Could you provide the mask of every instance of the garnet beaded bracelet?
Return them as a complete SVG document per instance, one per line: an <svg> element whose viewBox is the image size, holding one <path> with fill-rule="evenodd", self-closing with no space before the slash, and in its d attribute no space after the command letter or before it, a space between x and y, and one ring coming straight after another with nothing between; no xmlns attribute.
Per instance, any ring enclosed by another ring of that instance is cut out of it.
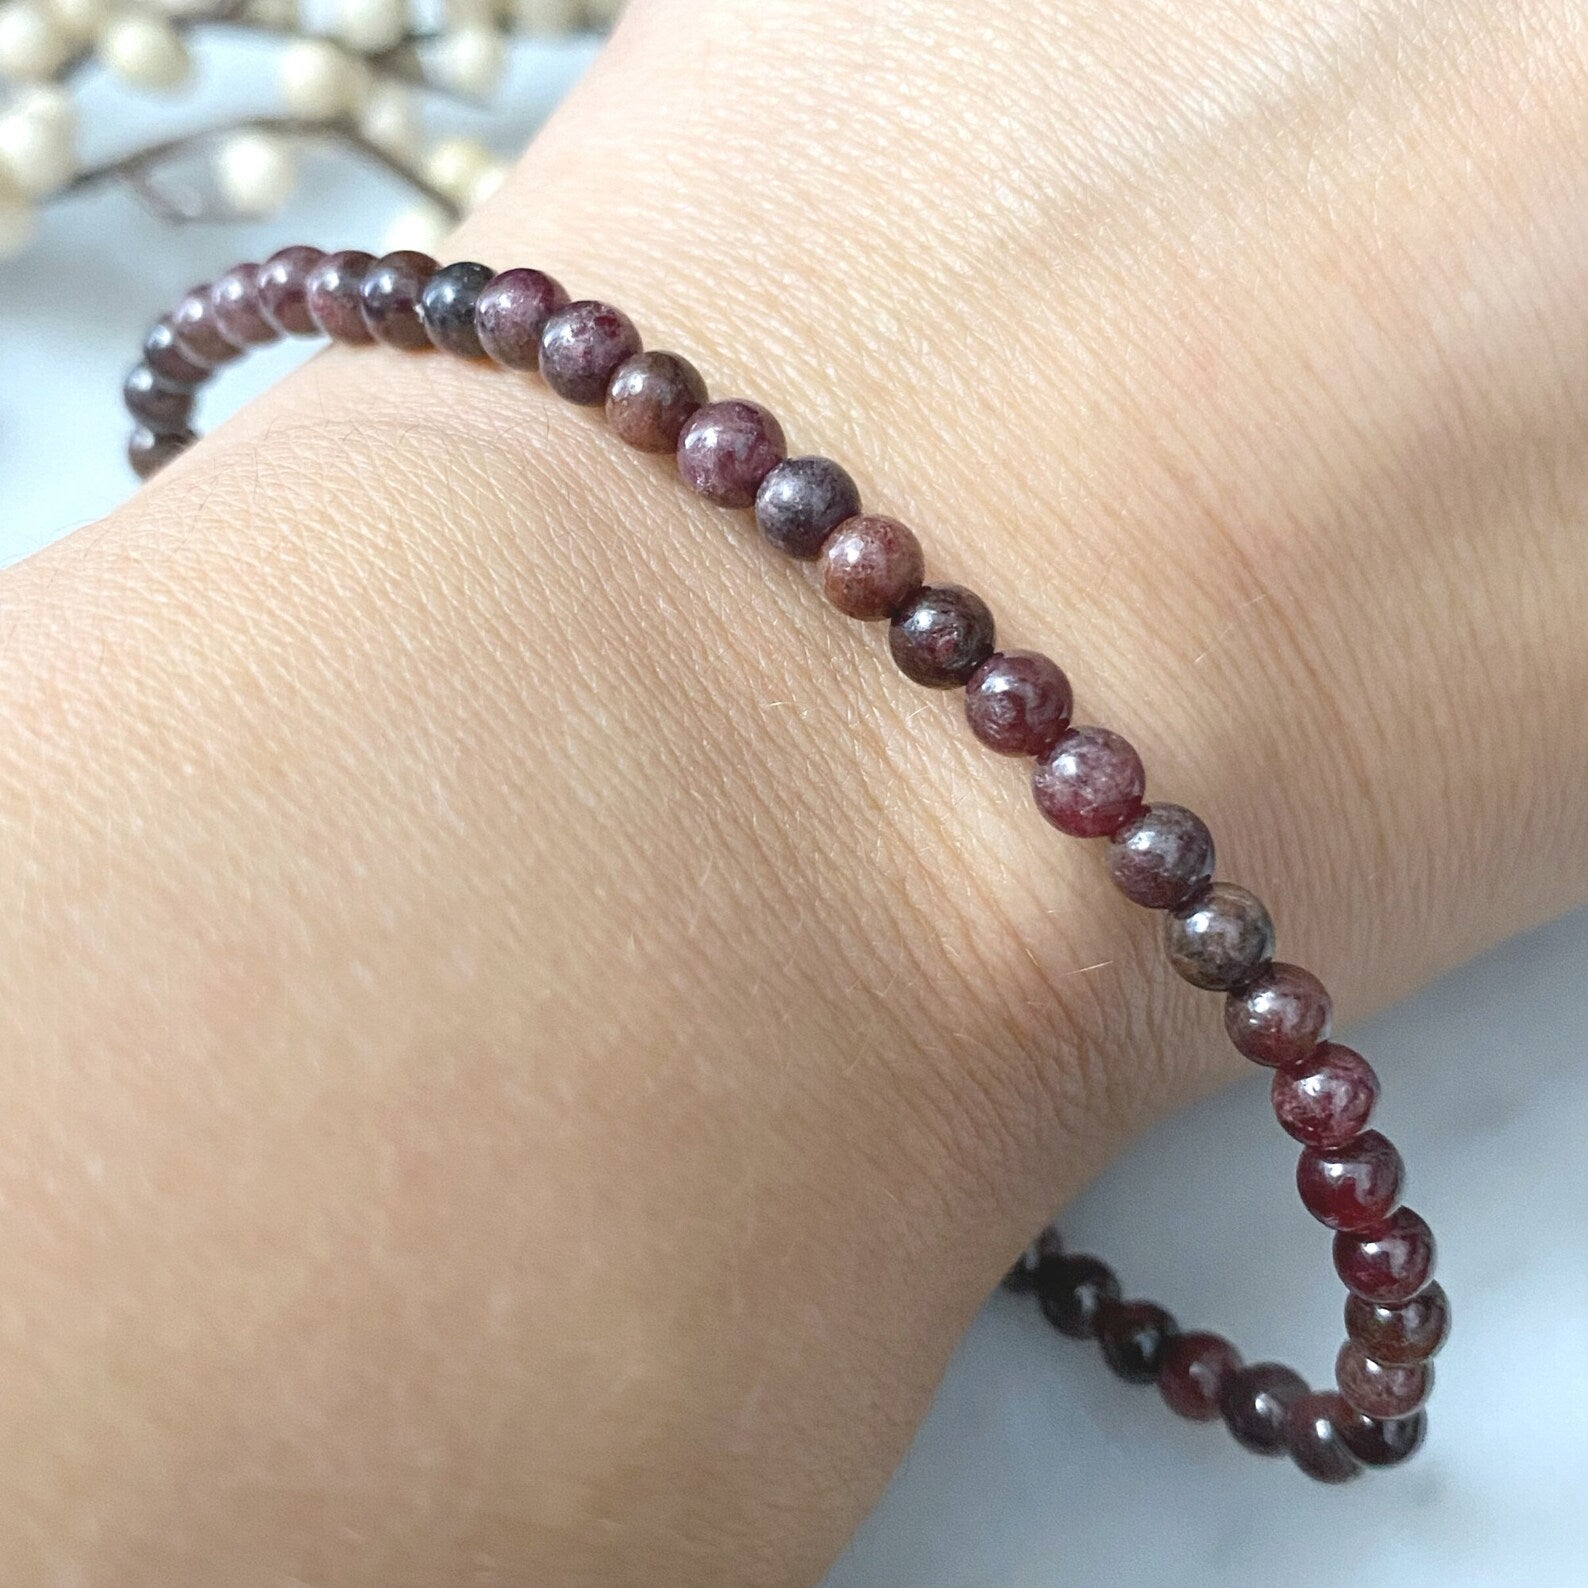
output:
<svg viewBox="0 0 1588 1588"><path fill-rule="evenodd" d="M1273 960L1274 930L1267 908L1248 890L1214 878L1214 842L1203 820L1179 805L1145 802L1145 771L1132 745L1104 727L1071 727L1072 693L1064 672L1045 655L995 649L994 615L976 594L955 585L929 585L917 536L897 519L863 512L857 487L841 465L822 457L788 457L780 422L753 401L710 401L701 374L680 355L644 351L636 327L620 310L594 301L571 302L558 282L533 268L494 272L467 260L442 267L423 253L328 253L299 245L194 289L150 330L123 392L136 427L127 454L139 477L149 477L196 439L190 423L197 388L249 348L291 335L450 353L540 374L555 392L577 405L602 406L619 437L644 452L674 453L684 482L715 505L751 510L764 537L792 558L817 562L826 599L853 619L887 621L890 653L905 676L929 688L963 688L970 730L996 753L1034 758L1033 791L1042 815L1065 834L1108 841L1108 871L1126 898L1163 914L1163 942L1172 967L1193 986L1225 993L1224 1026L1239 1052L1273 1071L1272 1104L1281 1127L1302 1145L1295 1178L1304 1207L1334 1232L1333 1263L1348 1292L1335 1390L1317 1392L1280 1363L1246 1364L1220 1335L1183 1331L1161 1306L1124 1298L1114 1273L1094 1256L1066 1254L1055 1231L1045 1230L1005 1279L1008 1290L1033 1295L1051 1326L1074 1339L1097 1338L1110 1369L1130 1383L1156 1383L1171 1409L1195 1421L1222 1418L1239 1444L1260 1454L1288 1453L1306 1474L1330 1484L1406 1460L1424 1440L1433 1358L1449 1331L1449 1303L1433 1277L1435 1242L1426 1222L1401 1202L1403 1163L1392 1142L1368 1126L1380 1088L1362 1056L1330 1040L1331 997L1311 972Z"/></svg>

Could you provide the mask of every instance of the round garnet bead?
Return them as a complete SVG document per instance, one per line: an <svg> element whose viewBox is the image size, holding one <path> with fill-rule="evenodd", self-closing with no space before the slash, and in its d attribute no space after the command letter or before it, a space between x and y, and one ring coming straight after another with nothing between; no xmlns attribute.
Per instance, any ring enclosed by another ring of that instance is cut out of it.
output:
<svg viewBox="0 0 1588 1588"><path fill-rule="evenodd" d="M1278 1363L1264 1362L1243 1367L1227 1375L1221 1392L1220 1406L1226 1425L1237 1441L1247 1449L1259 1454L1278 1455L1286 1449L1286 1418L1290 1407L1308 1393L1306 1382L1291 1369Z"/></svg>
<svg viewBox="0 0 1588 1588"><path fill-rule="evenodd" d="M1362 1231L1341 1231L1335 1236L1333 1254L1336 1271L1349 1290L1368 1301L1388 1305L1402 1305L1422 1291L1434 1274L1437 1247L1430 1227L1416 1212L1403 1206L1379 1224Z"/></svg>
<svg viewBox="0 0 1588 1588"><path fill-rule="evenodd" d="M836 462L818 455L787 458L774 467L759 486L755 502L756 522L764 537L785 554L803 561L815 560L832 532L843 522L861 513L860 493L852 477Z"/></svg>
<svg viewBox="0 0 1588 1588"><path fill-rule="evenodd" d="M259 303L263 317L283 335L308 336L316 334L317 327L309 311L307 299L308 276L324 256L322 251L312 247L298 245L279 250L259 267L257 279Z"/></svg>
<svg viewBox="0 0 1588 1588"><path fill-rule="evenodd" d="M1313 1392L1292 1403L1286 1414L1285 1438L1291 1457L1299 1469L1314 1480L1330 1484L1347 1482L1359 1476L1363 1467L1345 1443L1338 1424L1352 1414L1339 1395L1329 1392Z"/></svg>
<svg viewBox="0 0 1588 1588"><path fill-rule="evenodd" d="M552 314L569 305L568 295L559 283L541 271L527 268L517 268L496 274L480 293L475 306L475 328L482 347L491 360L509 369L526 370L539 368L542 331Z"/></svg>
<svg viewBox="0 0 1588 1588"><path fill-rule="evenodd" d="M914 682L928 688L951 688L964 685L994 650L995 628L992 612L978 595L957 585L925 586L905 601L890 621L889 648L897 667Z"/></svg>
<svg viewBox="0 0 1588 1588"><path fill-rule="evenodd" d="M1091 1255L1077 1254L1043 1262L1038 1271L1036 1289L1041 1308L1050 1325L1071 1338L1086 1339L1094 1336L1099 1308L1105 1300L1118 1300L1121 1294L1118 1279L1108 1265Z"/></svg>
<svg viewBox="0 0 1588 1588"><path fill-rule="evenodd" d="M1271 1099L1277 1119L1286 1132L1305 1145L1320 1148L1342 1147L1364 1130L1376 1104L1379 1092L1378 1078L1369 1064L1356 1051L1334 1043L1322 1043L1306 1058L1275 1072L1271 1085Z"/></svg>
<svg viewBox="0 0 1588 1588"><path fill-rule="evenodd" d="M1102 727L1085 726L1068 729L1033 771L1033 793L1041 813L1058 829L1076 837L1109 837L1140 811L1146 783L1145 772L1136 750L1120 736Z"/></svg>
<svg viewBox="0 0 1588 1588"><path fill-rule="evenodd" d="M1150 1302L1106 1299L1099 1305L1095 1321L1095 1333L1108 1366L1120 1378L1130 1383L1150 1384L1158 1378L1168 1347L1179 1335L1178 1325L1166 1310Z"/></svg>
<svg viewBox="0 0 1588 1588"><path fill-rule="evenodd" d="M1275 943L1272 920L1264 904L1248 890L1231 883L1214 882L1164 917L1164 941L1168 959L1180 976L1198 988L1224 990L1241 985L1270 960Z"/></svg>
<svg viewBox="0 0 1588 1588"><path fill-rule="evenodd" d="M206 284L190 290L178 304L171 316L179 347L191 362L214 369L236 360L243 350L222 331L210 294L211 286Z"/></svg>
<svg viewBox="0 0 1588 1588"><path fill-rule="evenodd" d="M145 426L139 426L132 433L127 446L128 461L140 480L147 480L172 461L198 438L190 431L170 432L156 432Z"/></svg>
<svg viewBox="0 0 1588 1588"><path fill-rule="evenodd" d="M1336 1382L1343 1397L1353 1408L1367 1416L1388 1419L1409 1415L1422 1407L1432 1389L1434 1369L1430 1362L1383 1364L1369 1357L1356 1342L1348 1340L1341 1347L1336 1360Z"/></svg>
<svg viewBox="0 0 1588 1588"><path fill-rule="evenodd" d="M480 293L493 278L493 272L484 264L466 260L451 263L434 271L424 285L419 298L419 317L429 341L440 350L465 358L480 359L486 357L475 323L475 313Z"/></svg>
<svg viewBox="0 0 1588 1588"><path fill-rule="evenodd" d="M1300 967L1275 961L1227 997L1224 1012L1225 1028L1232 1043L1241 1054L1265 1066L1278 1067L1304 1059L1330 1033L1332 1012L1330 995L1315 975Z"/></svg>
<svg viewBox="0 0 1588 1588"><path fill-rule="evenodd" d="M240 348L260 346L276 341L281 333L264 315L259 286L259 266L248 262L235 267L215 280L209 290L210 302L216 325L229 342Z"/></svg>
<svg viewBox="0 0 1588 1588"><path fill-rule="evenodd" d="M365 276L375 262L373 255L357 250L344 250L322 256L308 276L306 294L310 314L319 331L334 341L355 345L368 344L374 341L363 313L361 290Z"/></svg>
<svg viewBox="0 0 1588 1588"><path fill-rule="evenodd" d="M1073 703L1070 683L1063 671L1049 657L1029 651L1013 650L993 654L977 669L966 686L966 715L970 728L980 742L1001 754L1041 757L1053 748L1067 728Z"/></svg>
<svg viewBox="0 0 1588 1588"><path fill-rule="evenodd" d="M1159 1370L1158 1383L1161 1395L1168 1406L1180 1416L1197 1421L1214 1421L1220 1414L1221 1395L1227 1378L1243 1365L1240 1355L1229 1341L1214 1333L1199 1331L1179 1335L1167 1344Z"/></svg>
<svg viewBox="0 0 1588 1588"><path fill-rule="evenodd" d="M146 364L140 363L128 375L123 387L124 403L130 415L155 434L175 433L187 430L194 405L194 393L191 387L168 382L157 375Z"/></svg>
<svg viewBox="0 0 1588 1588"><path fill-rule="evenodd" d="M1367 1228L1385 1218L1397 1204L1403 1191L1404 1170L1401 1155L1391 1142L1377 1131L1366 1131L1339 1148L1304 1148L1296 1169L1297 1190L1304 1205L1321 1222L1335 1229L1356 1230Z"/></svg>
<svg viewBox="0 0 1588 1588"><path fill-rule="evenodd" d="M1383 1420L1357 1413L1347 1408L1338 1425L1341 1438L1358 1460L1371 1467L1384 1468L1398 1465L1410 1458L1421 1446L1426 1436L1427 1422L1426 1412L1420 1410L1406 1417Z"/></svg>
<svg viewBox="0 0 1588 1588"><path fill-rule="evenodd" d="M695 366L681 356L665 352L642 352L624 361L611 378L606 397L607 419L621 439L639 450L659 454L674 453L685 425L707 400L707 384Z"/></svg>
<svg viewBox="0 0 1588 1588"><path fill-rule="evenodd" d="M787 453L782 427L772 413L757 403L733 399L706 404L691 417L680 434L677 451L679 473L686 484L704 498L722 507L741 508L751 506L763 481Z"/></svg>
<svg viewBox="0 0 1588 1588"><path fill-rule="evenodd" d="M1369 1357L1387 1365L1423 1361L1436 1355L1449 1335L1450 1319L1448 1297L1440 1284L1434 1283L1401 1305L1376 1304L1355 1295L1348 1295L1345 1306L1345 1324L1350 1338L1358 1343Z"/></svg>
<svg viewBox="0 0 1588 1588"><path fill-rule="evenodd" d="M206 365L195 361L180 348L172 319L166 315L152 324L143 342L143 362L161 379L175 384L197 387L209 378L212 370Z"/></svg>
<svg viewBox="0 0 1588 1588"><path fill-rule="evenodd" d="M1118 830L1110 841L1108 862L1111 879L1125 896L1145 908L1171 909L1185 902L1211 879L1214 865L1214 843L1207 826L1191 811L1175 804L1161 803L1147 807Z"/></svg>
<svg viewBox="0 0 1588 1588"><path fill-rule="evenodd" d="M830 536L821 552L822 589L829 602L848 617L868 621L889 619L922 584L925 570L924 554L915 533L900 521L883 515L867 514L845 520Z"/></svg>
<svg viewBox="0 0 1588 1588"><path fill-rule="evenodd" d="M540 335L539 370L550 388L567 401L586 406L603 405L611 379L620 365L643 349L639 333L627 316L613 306L591 300L579 300L558 309L545 318ZM491 347L483 335L482 344Z"/></svg>
<svg viewBox="0 0 1588 1588"><path fill-rule="evenodd" d="M1036 1292L1038 1272L1044 1262L1055 1260L1063 1255L1063 1244L1061 1235L1057 1228L1050 1224L1023 1251L1002 1281L1004 1288L1018 1294L1031 1294Z"/></svg>
<svg viewBox="0 0 1588 1588"><path fill-rule="evenodd" d="M400 250L382 256L368 269L360 288L363 317L373 337L383 344L409 352L427 350L433 345L422 318L421 303L424 290L439 268L432 256L413 250Z"/></svg>

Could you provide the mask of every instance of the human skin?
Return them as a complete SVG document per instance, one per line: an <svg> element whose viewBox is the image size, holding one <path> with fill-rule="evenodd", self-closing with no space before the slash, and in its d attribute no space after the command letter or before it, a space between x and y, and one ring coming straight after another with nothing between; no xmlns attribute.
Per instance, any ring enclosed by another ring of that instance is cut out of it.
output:
<svg viewBox="0 0 1588 1588"><path fill-rule="evenodd" d="M922 693L892 671L880 628L843 621L750 529L524 377L376 350L329 353L242 413L118 511L0 579L0 931L0 1556L17 1588L476 1588L534 1583L744 1588L814 1583L879 1492L965 1323L1029 1233L1137 1130L1234 1073L1213 998L1172 982L1151 919L1112 893L1097 845L1061 839L1033 811L1021 769L970 742L955 698ZM1588 892L1588 58L1573 4L1266 1L638 0L606 54L450 252L501 266L530 261L632 313L651 346L686 352L719 393L769 401L798 449L844 459L870 504L918 527L933 571L984 593L1008 642L1050 650L1072 674L1079 711L1139 745L1156 795L1190 803L1218 834L1221 870L1271 901L1284 956L1317 969L1349 1021Z"/></svg>

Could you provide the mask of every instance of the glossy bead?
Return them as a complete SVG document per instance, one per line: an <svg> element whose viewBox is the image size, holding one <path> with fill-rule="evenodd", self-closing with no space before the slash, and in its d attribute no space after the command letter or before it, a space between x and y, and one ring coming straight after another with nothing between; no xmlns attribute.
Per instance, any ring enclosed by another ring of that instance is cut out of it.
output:
<svg viewBox="0 0 1588 1588"><path fill-rule="evenodd" d="M660 454L675 452L684 426L708 399L706 382L694 365L680 356L665 352L641 352L623 362L611 378L605 399L607 419L622 440L642 451Z"/></svg>
<svg viewBox="0 0 1588 1588"><path fill-rule="evenodd" d="M1108 1367L1125 1382L1148 1384L1157 1380L1168 1347L1179 1334L1178 1325L1166 1310L1150 1302L1106 1299L1100 1303L1095 1322L1095 1332Z"/></svg>
<svg viewBox="0 0 1588 1588"><path fill-rule="evenodd" d="M1228 990L1245 982L1270 959L1274 945L1273 923L1265 906L1250 891L1235 884L1216 882L1205 888L1164 918L1164 945L1170 963L1182 978L1198 987L1210 990Z"/></svg>
<svg viewBox="0 0 1588 1588"><path fill-rule="evenodd" d="M1062 1237L1057 1229L1049 1225L1024 1250L1002 1281L1004 1288L1018 1294L1030 1294L1036 1292L1038 1271L1044 1262L1058 1259L1063 1253Z"/></svg>
<svg viewBox="0 0 1588 1588"><path fill-rule="evenodd" d="M830 537L821 552L822 589L828 601L848 617L866 621L888 619L923 583L925 568L924 553L913 531L896 519L869 513L846 520Z"/></svg>
<svg viewBox="0 0 1588 1588"><path fill-rule="evenodd" d="M1258 1454L1279 1455L1286 1449L1286 1419L1289 1408L1309 1392L1305 1381L1294 1371L1278 1363L1264 1362L1240 1368L1226 1376L1220 1398L1220 1411L1230 1432L1243 1447Z"/></svg>
<svg viewBox="0 0 1588 1588"><path fill-rule="evenodd" d="M306 290L308 308L314 323L321 333L338 342L354 345L371 344L373 337L363 315L361 289L366 274L375 261L369 253L356 250L344 250L325 255L309 274Z"/></svg>
<svg viewBox="0 0 1588 1588"><path fill-rule="evenodd" d="M313 247L298 245L279 250L260 266L257 281L260 307L264 318L284 335L306 336L316 334L318 329L309 310L307 298L307 285L310 274L324 257L323 251Z"/></svg>
<svg viewBox="0 0 1588 1588"><path fill-rule="evenodd" d="M1401 1464L1417 1452L1426 1438L1427 1414L1420 1410L1404 1418L1380 1420L1347 1410L1338 1425L1341 1438L1358 1460L1371 1467L1386 1468Z"/></svg>
<svg viewBox="0 0 1588 1588"><path fill-rule="evenodd" d="M1358 1343L1348 1340L1341 1347L1336 1360L1336 1381L1342 1396L1358 1412L1381 1420L1408 1416L1422 1407L1432 1389L1434 1369L1431 1363L1383 1364L1369 1357Z"/></svg>
<svg viewBox="0 0 1588 1588"><path fill-rule="evenodd" d="M1335 1236L1333 1254L1336 1271L1349 1290L1367 1301L1396 1306L1414 1298L1432 1278L1436 1260L1436 1242L1426 1222L1410 1208L1402 1207L1381 1223L1361 1232L1342 1231Z"/></svg>
<svg viewBox="0 0 1588 1588"><path fill-rule="evenodd" d="M504 367L521 370L539 368L541 334L550 315L569 305L568 295L560 284L540 270L517 268L497 274L481 291L475 307L476 332L486 355Z"/></svg>
<svg viewBox="0 0 1588 1588"><path fill-rule="evenodd" d="M978 595L959 586L923 586L898 609L890 623L889 648L896 665L915 683L932 688L963 687L994 650L995 628L992 612Z"/></svg>
<svg viewBox="0 0 1588 1588"><path fill-rule="evenodd" d="M1107 1265L1091 1255L1069 1255L1043 1263L1038 1272L1036 1288L1041 1308L1049 1323L1060 1332L1074 1339L1088 1339L1095 1333L1097 1314L1103 1301L1120 1299L1120 1287L1117 1278Z"/></svg>
<svg viewBox="0 0 1588 1588"><path fill-rule="evenodd" d="M567 401L586 406L603 405L611 378L621 364L643 349L639 333L627 316L614 307L592 300L581 300L558 308L545 319L540 336L539 369L550 388Z"/></svg>
<svg viewBox="0 0 1588 1588"><path fill-rule="evenodd" d="M1367 1131L1339 1148L1304 1148L1297 1165L1296 1184L1302 1203L1319 1221L1334 1229L1363 1229L1385 1218L1398 1202L1403 1190L1404 1170L1400 1153L1387 1138L1375 1131Z"/></svg>
<svg viewBox="0 0 1588 1588"><path fill-rule="evenodd" d="M1276 962L1227 997L1224 1012L1225 1030L1236 1049L1254 1062L1272 1067L1293 1063L1307 1056L1331 1031L1332 999L1318 978L1299 966Z"/></svg>
<svg viewBox="0 0 1588 1588"><path fill-rule="evenodd" d="M242 350L223 334L210 298L210 286L206 284L188 291L172 312L171 319L179 349L193 363L213 370L236 359Z"/></svg>
<svg viewBox="0 0 1588 1588"><path fill-rule="evenodd" d="M1052 749L1068 727L1073 703L1070 681L1056 663L1044 655L1021 649L996 653L979 667L966 686L966 718L976 738L992 750L1008 755L1040 757Z"/></svg>
<svg viewBox="0 0 1588 1588"><path fill-rule="evenodd" d="M141 363L133 368L126 378L123 389L124 400L128 413L151 432L169 434L187 430L194 405L193 388L164 381L146 364Z"/></svg>
<svg viewBox="0 0 1588 1588"><path fill-rule="evenodd" d="M1146 782L1144 768L1134 748L1120 736L1102 727L1069 728L1033 771L1033 793L1041 813L1058 829L1076 837L1109 837L1140 811Z"/></svg>
<svg viewBox="0 0 1588 1588"><path fill-rule="evenodd" d="M1194 813L1176 804L1149 805L1117 831L1110 842L1108 861L1111 878L1126 897L1145 908L1168 909L1182 904L1211 879L1214 866L1214 844L1208 828Z"/></svg>
<svg viewBox="0 0 1588 1588"><path fill-rule="evenodd" d="M179 346L174 326L169 317L163 317L152 325L145 337L142 349L144 363L159 377L175 384L196 386L207 380L211 372L210 368L191 359Z"/></svg>
<svg viewBox="0 0 1588 1588"><path fill-rule="evenodd" d="M1179 1335L1167 1345L1159 1370L1158 1385L1165 1403L1180 1416L1197 1421L1212 1421L1221 1415L1221 1397L1226 1379L1242 1366L1242 1359L1232 1344L1221 1336L1209 1332L1199 1331Z"/></svg>
<svg viewBox="0 0 1588 1588"><path fill-rule="evenodd" d="M775 466L760 485L755 502L756 522L763 536L785 554L801 560L815 560L829 536L841 523L859 514L861 507L860 493L852 477L839 464L819 455L788 458Z"/></svg>
<svg viewBox="0 0 1588 1588"><path fill-rule="evenodd" d="M1363 1466L1348 1448L1340 1432L1339 1424L1353 1414L1339 1395L1325 1391L1304 1395L1290 1406L1286 1415L1286 1445L1296 1466L1315 1481L1338 1485L1360 1476Z"/></svg>
<svg viewBox="0 0 1588 1588"><path fill-rule="evenodd" d="M787 453L784 433L776 417L759 404L731 398L702 406L684 425L677 447L678 470L685 484L707 500L727 508L743 508L753 504L762 482Z"/></svg>
<svg viewBox="0 0 1588 1588"><path fill-rule="evenodd" d="M361 307L366 325L377 342L405 351L428 350L432 345L421 315L420 304L425 289L439 267L431 256L414 250L400 250L381 257L368 269L360 286Z"/></svg>
<svg viewBox="0 0 1588 1588"><path fill-rule="evenodd" d="M1276 1117L1287 1133L1307 1146L1322 1148L1342 1147L1366 1127L1379 1095L1379 1081L1371 1066L1356 1051L1334 1043L1323 1043L1304 1059L1276 1071L1271 1082L1271 1099Z"/></svg>
<svg viewBox="0 0 1588 1588"><path fill-rule="evenodd" d="M259 289L259 266L248 262L235 267L216 279L209 288L210 303L215 322L228 341L240 348L262 346L276 341L281 334L264 315Z"/></svg>
<svg viewBox="0 0 1588 1588"><path fill-rule="evenodd" d="M1434 1357L1448 1338L1450 1323L1449 1301L1442 1287L1435 1282L1405 1303L1397 1306L1379 1305L1349 1294L1345 1306L1345 1324L1349 1335L1373 1359L1386 1364L1413 1363Z"/></svg>
<svg viewBox="0 0 1588 1588"><path fill-rule="evenodd" d="M158 433L141 426L133 431L127 446L128 460L139 479L147 479L165 466L196 440L192 432Z"/></svg>
<svg viewBox="0 0 1588 1588"><path fill-rule="evenodd" d="M488 266L472 261L456 261L436 270L425 284L419 298L419 316L429 341L440 350L465 358L480 359L486 356L475 325L475 311L480 293L494 275Z"/></svg>

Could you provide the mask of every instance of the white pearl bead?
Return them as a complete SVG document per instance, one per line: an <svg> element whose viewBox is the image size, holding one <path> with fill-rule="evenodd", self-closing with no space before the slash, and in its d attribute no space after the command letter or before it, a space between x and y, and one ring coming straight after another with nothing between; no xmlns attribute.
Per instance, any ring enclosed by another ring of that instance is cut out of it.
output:
<svg viewBox="0 0 1588 1588"><path fill-rule="evenodd" d="M320 119L341 115L357 106L368 88L369 68L341 48L325 39L307 38L293 41L282 52L278 67L278 77L284 102L291 111L306 118Z"/></svg>
<svg viewBox="0 0 1588 1588"><path fill-rule="evenodd" d="M414 250L435 255L451 229L451 222L435 205L423 202L400 212L393 220L386 233L382 243L382 252Z"/></svg>
<svg viewBox="0 0 1588 1588"><path fill-rule="evenodd" d="M68 35L55 16L33 0L11 0L0 8L0 76L24 81L47 79L64 58L69 48Z"/></svg>
<svg viewBox="0 0 1588 1588"><path fill-rule="evenodd" d="M24 109L10 111L0 116L0 167L22 193L36 197L53 191L69 179L75 166L71 121L31 115Z"/></svg>
<svg viewBox="0 0 1588 1588"><path fill-rule="evenodd" d="M401 85L390 81L381 81L374 84L362 111L359 122L360 131L371 143L410 164L417 163L423 139L423 127L416 96Z"/></svg>
<svg viewBox="0 0 1588 1588"><path fill-rule="evenodd" d="M75 138L78 122L77 106L70 91L63 86L53 83L27 84L16 93L8 108L11 112L24 115L60 131L70 140Z"/></svg>
<svg viewBox="0 0 1588 1588"><path fill-rule="evenodd" d="M296 164L292 150L283 138L260 131L237 133L223 143L217 156L216 175L222 193L240 214L255 216L269 215L279 210L291 196L296 180Z"/></svg>
<svg viewBox="0 0 1588 1588"><path fill-rule="evenodd" d="M502 76L506 60L505 42L499 30L489 26L467 25L447 33L435 48L433 59L438 80L458 93L484 99L494 92Z"/></svg>
<svg viewBox="0 0 1588 1588"><path fill-rule="evenodd" d="M32 240L36 227L36 212L23 198L7 194L0 194L0 258L10 257L21 251Z"/></svg>
<svg viewBox="0 0 1588 1588"><path fill-rule="evenodd" d="M575 0L512 0L512 10L516 26L521 32L532 35L557 36L571 31L578 25L579 17Z"/></svg>
<svg viewBox="0 0 1588 1588"><path fill-rule="evenodd" d="M192 64L184 41L167 20L150 14L129 12L112 18L101 34L98 43L98 54L108 69L131 85L157 91L176 89L187 79Z"/></svg>
<svg viewBox="0 0 1588 1588"><path fill-rule="evenodd" d="M407 31L409 18L404 0L339 0L339 34L351 48L366 53L378 53L389 49L399 42Z"/></svg>
<svg viewBox="0 0 1588 1588"><path fill-rule="evenodd" d="M437 189L460 202L466 202L469 192L482 173L495 163L490 151L477 140L464 137L452 137L441 140L433 146L424 163L424 175Z"/></svg>

